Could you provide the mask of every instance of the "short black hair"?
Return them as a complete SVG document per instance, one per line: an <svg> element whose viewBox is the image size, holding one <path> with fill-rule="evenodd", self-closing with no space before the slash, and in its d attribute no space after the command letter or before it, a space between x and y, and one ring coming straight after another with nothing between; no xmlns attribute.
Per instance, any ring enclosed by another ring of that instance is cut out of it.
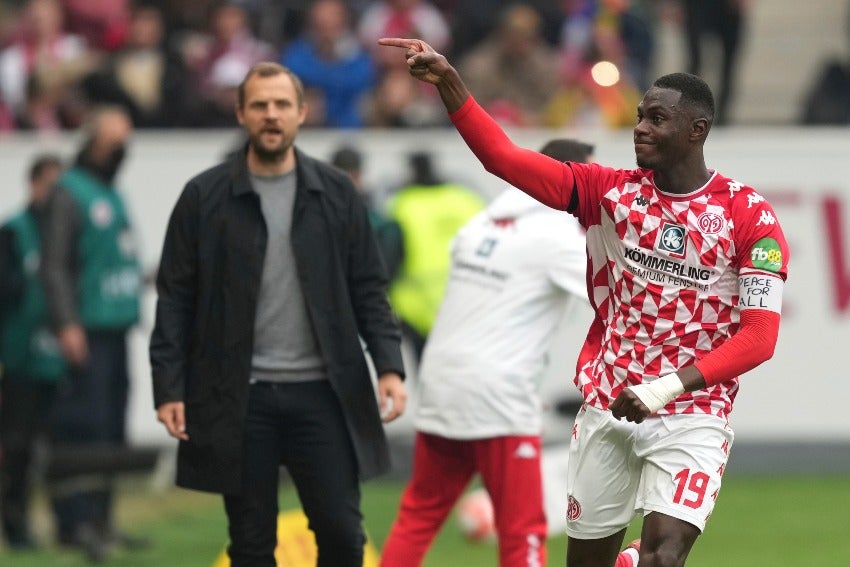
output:
<svg viewBox="0 0 850 567"><path fill-rule="evenodd" d="M37 180L47 169L52 167L61 168L63 164L61 158L55 154L43 154L36 157L31 164L29 170L29 178L30 182Z"/></svg>
<svg viewBox="0 0 850 567"><path fill-rule="evenodd" d="M572 139L563 138L550 140L541 148L540 152L559 161L565 162L569 161L571 162L586 163L592 155L595 149L593 145L587 143Z"/></svg>
<svg viewBox="0 0 850 567"><path fill-rule="evenodd" d="M713 121L715 113L715 104L712 92L707 83L700 76L682 72L678 72L661 76L653 83L654 87L676 90L682 94L681 101L692 110L708 119L710 125Z"/></svg>

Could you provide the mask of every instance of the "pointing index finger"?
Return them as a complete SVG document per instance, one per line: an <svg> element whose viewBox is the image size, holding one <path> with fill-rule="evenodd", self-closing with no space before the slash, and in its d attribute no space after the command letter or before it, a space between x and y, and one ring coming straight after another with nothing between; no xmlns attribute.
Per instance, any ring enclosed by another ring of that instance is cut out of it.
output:
<svg viewBox="0 0 850 567"><path fill-rule="evenodd" d="M419 42L413 39L397 38L381 38L377 41L379 45L388 46L398 47L410 49L414 49L419 47ZM421 49L417 49L417 51L421 51Z"/></svg>

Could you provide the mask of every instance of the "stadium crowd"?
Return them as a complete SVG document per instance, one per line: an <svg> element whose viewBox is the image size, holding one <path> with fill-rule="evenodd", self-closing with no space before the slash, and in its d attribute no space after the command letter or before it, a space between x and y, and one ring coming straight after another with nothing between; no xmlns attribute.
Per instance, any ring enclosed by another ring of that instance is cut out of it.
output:
<svg viewBox="0 0 850 567"><path fill-rule="evenodd" d="M448 121L435 94L416 83L398 61L377 48L379 36L420 37L456 60L481 103L505 125L554 127L585 124L625 127L632 125L634 108L647 84L656 49L655 26L663 18L680 23L683 35L707 32L686 24L692 2L683 0L586 0L503 2L488 0L331 0L284 2L269 0L3 0L0 4L0 131L75 129L93 105L108 103L126 106L137 128L195 128L235 126L232 109L237 85L251 65L262 60L276 60L295 70L305 82L310 110L306 127L447 127ZM599 61L613 62L620 79L599 76ZM725 0L700 4L739 4Z"/></svg>

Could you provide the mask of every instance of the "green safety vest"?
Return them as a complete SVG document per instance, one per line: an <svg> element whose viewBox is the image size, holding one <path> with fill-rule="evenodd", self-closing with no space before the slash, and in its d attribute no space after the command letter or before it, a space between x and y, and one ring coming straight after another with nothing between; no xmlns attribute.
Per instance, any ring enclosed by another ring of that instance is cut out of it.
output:
<svg viewBox="0 0 850 567"><path fill-rule="evenodd" d="M65 362L55 337L49 329L45 295L39 274L40 254L40 239L36 221L28 211L23 211L10 219L5 226L11 230L15 237L15 253L24 281L24 292L22 300L5 313L0 326L0 358L5 374L21 378L44 380L58 380L65 372Z"/></svg>
<svg viewBox="0 0 850 567"><path fill-rule="evenodd" d="M479 196L463 186L454 183L430 186L415 185L404 188L390 200L388 209L390 216L396 220L402 228L404 244L404 259L398 276L391 286L389 292L390 302L397 315L425 337L432 327L444 294L450 266L450 243L461 227L484 207L484 202Z"/></svg>
<svg viewBox="0 0 850 567"><path fill-rule="evenodd" d="M84 217L84 224L77 252L77 264L80 270L76 288L81 322L84 327L92 329L117 329L126 328L138 322L140 308L141 272L136 253L135 244L123 202L118 192L82 169L74 168L67 171L58 184L67 190L79 205Z"/></svg>

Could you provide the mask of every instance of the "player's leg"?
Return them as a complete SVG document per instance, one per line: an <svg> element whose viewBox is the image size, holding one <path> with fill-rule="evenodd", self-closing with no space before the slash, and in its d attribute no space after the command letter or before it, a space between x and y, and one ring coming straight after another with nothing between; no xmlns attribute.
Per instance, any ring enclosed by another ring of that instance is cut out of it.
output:
<svg viewBox="0 0 850 567"><path fill-rule="evenodd" d="M677 518L656 512L652 512L645 516L641 536L640 567L682 567L694 543L701 532L696 526Z"/></svg>
<svg viewBox="0 0 850 567"><path fill-rule="evenodd" d="M547 531L546 519L543 506L541 467L541 442L539 436L509 436L474 441L477 464L485 486L493 502L495 524L498 536L500 567L524 567L528 565L546 565L545 539Z"/></svg>
<svg viewBox="0 0 850 567"><path fill-rule="evenodd" d="M438 436L417 432L415 442L412 476L402 496L398 513L385 542L381 556L381 567L415 567L420 565L431 543L475 471L470 442L445 439Z"/></svg>
<svg viewBox="0 0 850 567"><path fill-rule="evenodd" d="M709 415L674 415L648 420L642 424L635 445L637 454L644 457L644 467L636 506L644 511L644 522L641 537L640 567L679 567L683 565L695 541L703 529L714 508L734 435L725 420Z"/></svg>
<svg viewBox="0 0 850 567"><path fill-rule="evenodd" d="M567 514L567 563L568 567L610 567L615 564L628 526L635 514L635 501L640 483L641 461L634 455L633 438L636 424L617 420L609 412L586 406L577 415L571 440L567 484L568 497Z"/></svg>

